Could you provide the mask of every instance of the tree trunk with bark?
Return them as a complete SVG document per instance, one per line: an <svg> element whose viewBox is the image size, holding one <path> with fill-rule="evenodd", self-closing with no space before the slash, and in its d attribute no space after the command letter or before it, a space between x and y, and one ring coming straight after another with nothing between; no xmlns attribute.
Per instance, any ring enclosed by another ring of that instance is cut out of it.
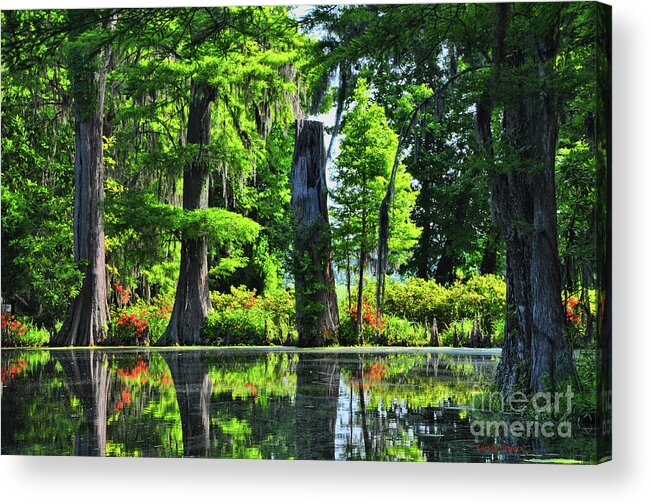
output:
<svg viewBox="0 0 651 504"><path fill-rule="evenodd" d="M297 132L292 171L292 206L294 214L295 246L295 280L297 329L299 337L299 346L326 346L338 343L339 318L332 261L330 229L327 205L327 192L325 166L325 155L322 123L316 121L298 120L296 126Z"/></svg>
<svg viewBox="0 0 651 504"><path fill-rule="evenodd" d="M72 85L75 116L75 148L74 171L75 192L74 201L74 259L83 272L83 282L79 293L70 306L67 317L60 331L50 341L51 346L90 346L103 342L107 337L109 317L107 293L107 276L105 260L104 211L103 112L107 73L111 56L110 47L100 47L99 52L89 42L86 46L79 41L84 32L72 37L70 55L70 74ZM97 15L92 11L70 11L71 21L86 25L88 17Z"/></svg>
<svg viewBox="0 0 651 504"><path fill-rule="evenodd" d="M501 228L507 251L507 313L503 351L496 378L503 391L524 390L538 391L554 387L558 382L575 376L572 351L564 332L564 322L561 298L561 282L557 238L555 174L555 160L557 125L556 100L549 88L541 89L530 81L535 78L544 81L545 67L557 52L559 35L557 26L550 26L548 33L540 34L531 47L524 45L507 48L506 43L512 8L506 4L499 4L496 31L496 88L510 87L509 99L503 106L502 138L505 149L505 168L492 172L489 183L493 216ZM492 157L491 122L493 103L486 95L477 106L478 135L486 154ZM509 73L509 83L502 79L503 73ZM531 75L534 67L538 75Z"/></svg>
<svg viewBox="0 0 651 504"><path fill-rule="evenodd" d="M201 327L211 308L208 281L208 245L206 236L189 237L185 230L182 237L180 270L173 311L166 331L156 344L163 345L196 345L201 343ZM183 206L185 211L205 210L208 206L209 163L207 150L211 137L211 104L215 98L215 89L211 86L193 81L191 85L191 97L188 121L187 144L198 146L192 160L184 167Z"/></svg>

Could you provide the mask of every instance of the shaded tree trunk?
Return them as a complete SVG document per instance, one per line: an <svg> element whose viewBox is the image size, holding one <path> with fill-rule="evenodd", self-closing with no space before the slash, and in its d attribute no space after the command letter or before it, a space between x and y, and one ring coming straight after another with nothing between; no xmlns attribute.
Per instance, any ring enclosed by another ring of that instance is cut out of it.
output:
<svg viewBox="0 0 651 504"><path fill-rule="evenodd" d="M363 344L364 340L362 331L363 327L363 297L364 275L366 252L363 242L360 251L359 262L358 266L359 270L356 317L355 332L358 338L358 343ZM366 212L362 208L361 229L362 243L365 239L366 233ZM376 317L379 317L379 304L380 292L378 288L377 295L378 303L376 306ZM362 187L366 186L364 178L363 179Z"/></svg>
<svg viewBox="0 0 651 504"><path fill-rule="evenodd" d="M447 284L450 282L453 276L453 259L451 256L444 252L438 260L436 270L434 276L436 282L442 285ZM444 250L448 249L449 245L449 240L444 249Z"/></svg>
<svg viewBox="0 0 651 504"><path fill-rule="evenodd" d="M350 310L352 306L351 282L351 265L350 254L350 250L347 246L346 253L346 282L348 301L348 309Z"/></svg>
<svg viewBox="0 0 651 504"><path fill-rule="evenodd" d="M85 47L79 40L84 33L78 33L73 37L70 55L70 75L72 83L75 118L75 148L74 171L75 194L74 199L74 259L83 272L83 282L79 293L69 308L67 317L60 331L50 341L51 346L91 346L106 340L109 318L105 256L104 223L104 169L103 146L103 112L107 73L111 55L110 49L105 46L98 50L89 43ZM96 11L70 11L71 23L88 24L88 17L98 16Z"/></svg>
<svg viewBox="0 0 651 504"><path fill-rule="evenodd" d="M295 276L297 329L299 337L299 346L323 346L337 344L338 338L339 318L332 261L330 229L327 205L327 194L323 132L323 124L316 121L298 120L296 125L297 133L292 170L292 206L294 213L295 245Z"/></svg>
<svg viewBox="0 0 651 504"><path fill-rule="evenodd" d="M201 327L211 307L208 282L208 248L206 236L188 237L185 231L182 238L180 270L173 311L166 331L157 343L161 345L198 345L201 341ZM191 86L191 97L188 121L187 144L198 146L198 151L184 169L183 186L183 208L187 211L207 209L208 204L209 162L207 149L211 139L211 105L215 97L215 89L211 86L192 81Z"/></svg>
<svg viewBox="0 0 651 504"><path fill-rule="evenodd" d="M555 159L557 124L555 98L548 89L542 94L539 88L531 84L532 75L523 70L529 58L533 60L542 80L546 62L555 55L558 47L558 27L550 27L550 33L540 35L530 56L522 46L506 49L506 34L509 27L511 6L499 4L496 34L496 86L515 86L504 106L502 128L508 168L491 174L489 182L493 215L501 228L507 251L507 314L503 351L496 377L503 391L519 389L538 391L554 386L558 381L575 375L572 351L564 333L564 322L561 298L561 281L558 254L555 190ZM492 155L490 123L493 105L489 97L485 97L477 106L478 134L487 154ZM501 82L501 68L507 64L509 71L509 83ZM514 83L512 75L520 75Z"/></svg>
<svg viewBox="0 0 651 504"><path fill-rule="evenodd" d="M429 254L431 235L431 223L428 221L423 224L423 230L419 239L419 245L416 259L417 269L417 276L426 280L429 280L430 274L430 261Z"/></svg>

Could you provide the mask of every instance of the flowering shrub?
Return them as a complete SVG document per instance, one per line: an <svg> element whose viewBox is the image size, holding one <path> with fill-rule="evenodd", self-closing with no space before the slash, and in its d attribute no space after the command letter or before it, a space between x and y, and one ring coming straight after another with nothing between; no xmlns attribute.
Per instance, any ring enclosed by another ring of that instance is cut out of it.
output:
<svg viewBox="0 0 651 504"><path fill-rule="evenodd" d="M111 344L124 345L144 345L149 343L149 324L147 320L139 317L136 313L129 314L123 313L113 324L113 331L110 340Z"/></svg>
<svg viewBox="0 0 651 504"><path fill-rule="evenodd" d="M131 299L131 290L118 284L119 283L114 283L114 287L116 291L118 299L120 306L124 306L128 304Z"/></svg>
<svg viewBox="0 0 651 504"><path fill-rule="evenodd" d="M577 325L578 327L582 327L581 313L580 300L575 297L571 297L568 299L563 301L565 312L566 320L572 325Z"/></svg>
<svg viewBox="0 0 651 504"><path fill-rule="evenodd" d="M7 347L15 347L42 346L48 343L51 334L46 330L28 326L25 322L18 320L15 316L3 311L1 320L2 346Z"/></svg>
<svg viewBox="0 0 651 504"><path fill-rule="evenodd" d="M362 304L362 327L367 326L374 331L382 331L384 325L386 325L386 318L381 316L376 318L376 311L374 307L363 301ZM348 315L354 323L357 323L358 311L358 305L354 303L348 311Z"/></svg>
<svg viewBox="0 0 651 504"><path fill-rule="evenodd" d="M381 316L378 320L376 317L375 307L366 301L363 301L362 308L362 337L365 344L384 344L382 335L387 325L387 317ZM358 313L357 312L357 304L352 304L350 308L346 308L345 312L346 316L342 317L340 328L339 340L342 345L356 345L362 343L355 333ZM378 335L380 335L380 341L378 341Z"/></svg>
<svg viewBox="0 0 651 504"><path fill-rule="evenodd" d="M8 312L3 312L2 315L1 327L3 339L3 345L6 338L11 341L15 340L23 334L28 332L28 327L24 325L13 316L7 313Z"/></svg>
<svg viewBox="0 0 651 504"><path fill-rule="evenodd" d="M118 309L112 316L112 329L109 344L118 345L145 345L152 341L158 340L168 325L172 310L171 300L165 297L158 296L153 299L151 304L147 305L140 301L126 308Z"/></svg>

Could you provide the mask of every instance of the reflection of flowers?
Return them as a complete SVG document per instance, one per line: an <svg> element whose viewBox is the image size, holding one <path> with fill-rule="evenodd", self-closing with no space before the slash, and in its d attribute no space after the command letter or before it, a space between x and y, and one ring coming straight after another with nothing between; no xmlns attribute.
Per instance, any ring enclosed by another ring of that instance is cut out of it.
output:
<svg viewBox="0 0 651 504"><path fill-rule="evenodd" d="M369 370L363 373L364 380L363 382L365 391L371 387L379 384L388 371L389 369L382 360L377 363L373 362ZM357 378L352 378L349 380L350 386L355 388L359 387L359 377L357 374Z"/></svg>
<svg viewBox="0 0 651 504"><path fill-rule="evenodd" d="M383 361L380 361L378 365L376 362L372 363L371 368L368 372L368 377L375 380L380 381L385 373L386 373L387 369Z"/></svg>
<svg viewBox="0 0 651 504"><path fill-rule="evenodd" d="M246 383L245 386L250 392L254 399L256 399L257 393L257 388L254 384L250 383Z"/></svg>
<svg viewBox="0 0 651 504"><path fill-rule="evenodd" d="M117 412L123 409L125 405L127 405L131 404L131 393L129 389L127 388L128 389L123 389L121 395L121 400L118 401L116 405L115 410Z"/></svg>
<svg viewBox="0 0 651 504"><path fill-rule="evenodd" d="M155 373L150 371L148 364L143 361L139 358L136 363L135 367L128 369L121 367L117 369L117 374L120 379L127 384L132 385L142 385L149 382L152 386L168 386L173 383L167 371L160 373ZM128 403L123 396L123 401L128 404Z"/></svg>
<svg viewBox="0 0 651 504"><path fill-rule="evenodd" d="M23 372L27 370L28 360L24 358L24 360L19 357L16 362L17 363L11 362L6 369L4 365L0 369L0 374L2 378L2 383L5 384L9 380L14 378L19 375L23 374Z"/></svg>

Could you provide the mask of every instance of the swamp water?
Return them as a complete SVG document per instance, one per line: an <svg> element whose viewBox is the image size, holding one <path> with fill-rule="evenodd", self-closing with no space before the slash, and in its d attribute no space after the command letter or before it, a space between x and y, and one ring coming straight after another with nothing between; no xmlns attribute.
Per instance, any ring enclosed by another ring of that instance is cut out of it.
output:
<svg viewBox="0 0 651 504"><path fill-rule="evenodd" d="M481 401L498 365L499 351L455 349L372 349L302 350L278 347L258 348L2 350L1 454L294 459L472 462L590 461L595 454L593 434L574 427L571 438L534 436L477 435L477 422L513 420L512 416L490 410Z"/></svg>

